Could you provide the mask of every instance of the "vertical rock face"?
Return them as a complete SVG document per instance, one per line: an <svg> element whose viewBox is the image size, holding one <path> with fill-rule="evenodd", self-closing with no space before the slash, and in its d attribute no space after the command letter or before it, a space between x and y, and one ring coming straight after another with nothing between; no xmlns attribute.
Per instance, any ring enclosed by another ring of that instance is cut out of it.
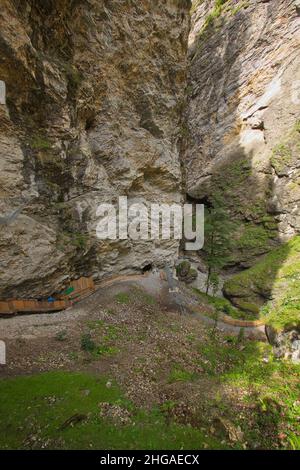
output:
<svg viewBox="0 0 300 470"><path fill-rule="evenodd" d="M231 264L247 267L253 265L260 255L267 252L280 241L286 241L299 232L300 226L300 55L300 25L299 10L294 0L263 1L223 1L195 0L192 7L192 25L189 48L189 94L186 118L187 126L186 131L187 139L184 160L187 193L195 199L206 200L219 192L237 225Z"/></svg>
<svg viewBox="0 0 300 470"><path fill-rule="evenodd" d="M122 241L101 242L95 238L97 206L101 203L116 203L119 195L126 195L131 200L169 202L181 200L181 174L179 158L182 113L186 80L186 53L190 3L186 0L151 1L97 0L2 0L0 15L0 80L6 84L6 99L0 102L0 214L11 214L16 208L25 206L22 212L8 224L0 224L0 297L10 296L45 295L60 288L67 279L75 275L93 274L97 278L109 274L141 269L146 263L158 263L176 256L179 243L170 241L158 243Z"/></svg>

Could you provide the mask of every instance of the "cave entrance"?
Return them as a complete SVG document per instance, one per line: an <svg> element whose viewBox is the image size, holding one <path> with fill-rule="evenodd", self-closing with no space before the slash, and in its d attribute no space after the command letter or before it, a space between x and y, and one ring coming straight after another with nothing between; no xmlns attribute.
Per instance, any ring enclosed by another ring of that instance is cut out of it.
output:
<svg viewBox="0 0 300 470"><path fill-rule="evenodd" d="M150 264L147 264L141 268L142 273L144 274L149 272L153 270L153 266L152 263L148 263Z"/></svg>

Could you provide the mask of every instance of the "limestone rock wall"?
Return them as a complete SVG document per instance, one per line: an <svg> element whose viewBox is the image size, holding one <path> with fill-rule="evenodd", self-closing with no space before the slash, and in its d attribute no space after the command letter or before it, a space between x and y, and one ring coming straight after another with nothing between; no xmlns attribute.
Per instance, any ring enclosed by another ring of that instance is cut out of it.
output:
<svg viewBox="0 0 300 470"><path fill-rule="evenodd" d="M192 8L192 26L189 41L189 61L188 104L186 116L184 167L185 171L186 191L189 196L207 202L215 194L219 192L237 225L231 263L234 267L247 267L253 265L261 256L282 241L286 241L299 232L300 222L300 31L299 2L292 0L249 0L205 1L194 0Z"/></svg>
<svg viewBox="0 0 300 470"><path fill-rule="evenodd" d="M22 212L9 224L0 224L0 297L47 295L58 290L72 277L92 274L97 279L109 274L138 270L148 263L163 263L167 259L173 260L178 250L178 242L100 242L95 238L96 210L99 203L117 202L118 196L127 195L129 199L168 202L181 200L181 173L179 157L186 82L186 55L190 2L186 0L137 0L1 0L0 17L0 80L6 83L6 104L0 104L0 214L5 215L24 205Z"/></svg>

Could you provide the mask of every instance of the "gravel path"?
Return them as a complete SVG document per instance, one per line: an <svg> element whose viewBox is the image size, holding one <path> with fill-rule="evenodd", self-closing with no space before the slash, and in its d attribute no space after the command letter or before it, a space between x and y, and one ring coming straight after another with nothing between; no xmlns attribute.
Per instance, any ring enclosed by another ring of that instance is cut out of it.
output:
<svg viewBox="0 0 300 470"><path fill-rule="evenodd" d="M95 293L77 304L61 312L46 314L19 315L7 318L0 318L0 340L20 338L27 339L43 337L54 334L61 330L64 326L70 326L71 322L75 322L80 318L89 316L96 309L101 308L101 303L104 292L114 291L117 293L120 286L136 286L143 289L147 293L156 298L161 306L166 310L182 313L196 317L202 322L208 325L214 325L214 320L203 314L190 312L188 307L199 303L198 299L192 295L190 290L180 285L180 290L176 293L170 293L167 282L160 279L159 272L133 279L125 278L102 288L100 286ZM254 328L244 328L245 336L264 340L265 336L264 327L256 327ZM234 334L240 333L240 327L232 326L219 321L216 327L222 331Z"/></svg>

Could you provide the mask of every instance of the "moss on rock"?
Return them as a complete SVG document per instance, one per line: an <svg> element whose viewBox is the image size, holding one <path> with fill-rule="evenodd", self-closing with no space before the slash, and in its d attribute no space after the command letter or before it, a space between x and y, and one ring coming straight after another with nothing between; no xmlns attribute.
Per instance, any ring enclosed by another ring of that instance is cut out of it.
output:
<svg viewBox="0 0 300 470"><path fill-rule="evenodd" d="M300 326L300 236L296 236L289 242L274 250L263 258L263 260L250 269L234 276L225 283L224 288L224 295L243 310L249 311L249 304L253 312L253 306L261 306L260 315L265 317L268 324L272 325L277 330Z"/></svg>

